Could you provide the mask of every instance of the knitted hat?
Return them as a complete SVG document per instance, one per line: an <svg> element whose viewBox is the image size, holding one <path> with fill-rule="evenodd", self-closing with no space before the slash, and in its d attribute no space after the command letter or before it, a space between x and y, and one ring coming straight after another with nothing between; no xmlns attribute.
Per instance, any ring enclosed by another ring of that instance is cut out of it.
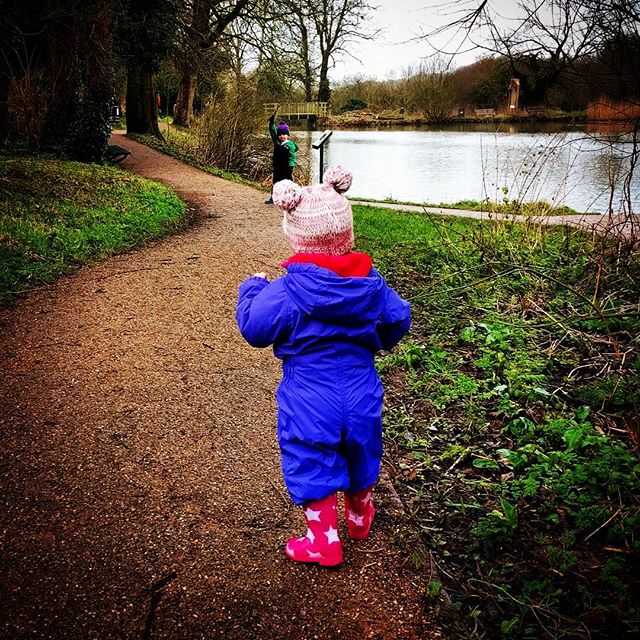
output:
<svg viewBox="0 0 640 640"><path fill-rule="evenodd" d="M283 180L276 183L273 188L273 201L284 211L283 230L293 250L300 253L318 253L332 255L342 255L348 253L354 246L353 221L351 205L342 194L348 190L352 182L352 174L342 166L337 165L329 168L324 175L323 183L304 188L289 180Z"/></svg>
<svg viewBox="0 0 640 640"><path fill-rule="evenodd" d="M277 126L276 131L278 136L284 134L288 135L290 134L290 130L287 124L283 122L282 122Z"/></svg>

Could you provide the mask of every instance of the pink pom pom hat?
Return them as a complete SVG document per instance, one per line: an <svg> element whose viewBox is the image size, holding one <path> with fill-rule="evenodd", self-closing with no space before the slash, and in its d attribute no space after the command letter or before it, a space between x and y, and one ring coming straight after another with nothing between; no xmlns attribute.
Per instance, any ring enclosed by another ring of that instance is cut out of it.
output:
<svg viewBox="0 0 640 640"><path fill-rule="evenodd" d="M342 166L337 165L329 168L324 175L322 184L306 187L302 187L289 180L283 180L276 183L273 189L273 201L284 211L283 229L291 247L296 253L311 253L333 255L343 255L350 252L354 245L353 218L350 203L342 194L348 190L352 181L352 174Z"/></svg>

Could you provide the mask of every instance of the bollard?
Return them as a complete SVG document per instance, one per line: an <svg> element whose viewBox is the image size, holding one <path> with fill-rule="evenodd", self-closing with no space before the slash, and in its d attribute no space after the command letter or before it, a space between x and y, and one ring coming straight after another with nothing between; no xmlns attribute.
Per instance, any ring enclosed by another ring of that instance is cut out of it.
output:
<svg viewBox="0 0 640 640"><path fill-rule="evenodd" d="M325 130L320 138L317 143L316 143L311 146L315 149L320 149L320 171L319 182L321 183L323 178L323 174L324 152L324 145L331 136L333 131L329 130Z"/></svg>

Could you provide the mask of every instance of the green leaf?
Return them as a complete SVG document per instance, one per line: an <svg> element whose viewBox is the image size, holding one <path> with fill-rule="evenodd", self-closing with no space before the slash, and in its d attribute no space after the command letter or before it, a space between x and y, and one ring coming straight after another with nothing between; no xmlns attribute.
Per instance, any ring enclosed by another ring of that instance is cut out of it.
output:
<svg viewBox="0 0 640 640"><path fill-rule="evenodd" d="M507 500L500 496L500 503L504 511L505 517L507 521L512 528L516 527L518 522L518 518L517 509L515 505L511 505Z"/></svg>
<svg viewBox="0 0 640 640"><path fill-rule="evenodd" d="M460 335L460 338L468 342L472 340L476 332L476 330L475 326L469 326L461 331L459 335Z"/></svg>
<svg viewBox="0 0 640 640"><path fill-rule="evenodd" d="M438 596L441 590L441 583L436 580L432 580L428 582L427 593L427 597L432 598Z"/></svg>
<svg viewBox="0 0 640 640"><path fill-rule="evenodd" d="M580 407L575 410L575 414L576 420L581 421L579 422L584 422L589 415L592 409L588 406L583 406L581 407Z"/></svg>
<svg viewBox="0 0 640 640"><path fill-rule="evenodd" d="M487 468L496 469L500 466L498 464L495 460L488 458L477 458L473 460L473 466L477 468Z"/></svg>
<svg viewBox="0 0 640 640"><path fill-rule="evenodd" d="M537 386L533 388L533 392L534 392L539 395L545 397L551 397L552 395L551 393L542 387Z"/></svg>
<svg viewBox="0 0 640 640"><path fill-rule="evenodd" d="M563 435L563 438L567 446L567 450L572 450L578 447L582 443L584 436L584 430L580 427L573 427L566 430Z"/></svg>

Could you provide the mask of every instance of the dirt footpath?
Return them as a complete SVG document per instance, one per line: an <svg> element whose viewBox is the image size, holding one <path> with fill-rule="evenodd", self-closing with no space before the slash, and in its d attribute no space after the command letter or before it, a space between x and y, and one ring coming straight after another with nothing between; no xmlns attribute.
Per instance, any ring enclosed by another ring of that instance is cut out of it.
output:
<svg viewBox="0 0 640 640"><path fill-rule="evenodd" d="M13 307L0 311L0 398L1 454L0 637L68 639L153 638L190 639L432 639L438 635L423 616L424 584L394 542L403 527L403 516L387 483L379 493L379 515L369 540L349 541L343 526L345 564L334 570L296 564L286 558L282 549L287 538L304 532L302 513L288 500L282 480L275 433L276 413L274 394L281 372L270 350L250 349L236 330L234 312L239 281L258 270L278 275L277 264L289 255L280 230L280 211L263 204L264 193L215 178L117 135L114 142L133 151L125 167L171 185L200 212L200 222L192 229L147 248L103 262L22 298Z"/></svg>

